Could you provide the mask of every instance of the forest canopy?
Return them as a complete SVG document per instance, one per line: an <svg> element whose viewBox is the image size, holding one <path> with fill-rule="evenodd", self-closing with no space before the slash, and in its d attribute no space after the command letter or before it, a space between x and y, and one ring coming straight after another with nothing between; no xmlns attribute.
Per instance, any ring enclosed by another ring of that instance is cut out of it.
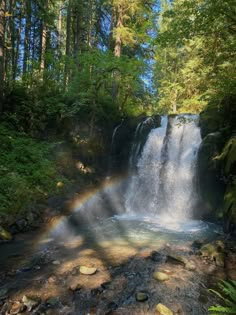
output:
<svg viewBox="0 0 236 315"><path fill-rule="evenodd" d="M76 115L89 122L115 120L122 116L131 116L143 113L200 112L213 100L220 104L225 96L235 94L235 59L236 5L234 0L160 0L69 0L65 1L55 0L2 0L0 10L0 81L1 117L19 129L28 132L47 128L53 121L57 124L67 118Z"/></svg>

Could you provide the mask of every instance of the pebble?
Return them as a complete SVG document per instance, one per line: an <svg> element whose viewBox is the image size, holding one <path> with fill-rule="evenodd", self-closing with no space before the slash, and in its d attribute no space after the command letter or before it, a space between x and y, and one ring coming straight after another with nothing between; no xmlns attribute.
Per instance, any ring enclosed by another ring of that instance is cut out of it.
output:
<svg viewBox="0 0 236 315"><path fill-rule="evenodd" d="M156 306L156 310L158 313L158 315L174 315L174 313L168 308L164 305L160 303Z"/></svg>
<svg viewBox="0 0 236 315"><path fill-rule="evenodd" d="M30 311L40 303L40 299L37 297L29 297L25 295L24 295L22 299L23 304L27 307L28 311Z"/></svg>
<svg viewBox="0 0 236 315"><path fill-rule="evenodd" d="M73 284L68 288L72 291L76 291L81 289L82 287L83 286L79 283L74 283L76 284Z"/></svg>
<svg viewBox="0 0 236 315"><path fill-rule="evenodd" d="M164 273L160 272L154 272L153 274L153 278L159 281L166 281L170 279L168 275Z"/></svg>
<svg viewBox="0 0 236 315"><path fill-rule="evenodd" d="M97 269L98 268L92 267L80 266L80 269L79 270L81 274L88 275L92 275L96 273Z"/></svg>
<svg viewBox="0 0 236 315"><path fill-rule="evenodd" d="M56 260L51 263L54 265L60 265L62 263L58 260Z"/></svg>
<svg viewBox="0 0 236 315"><path fill-rule="evenodd" d="M48 299L47 299L46 303L51 306L53 307L59 304L60 303L60 299L57 295L56 297L51 297Z"/></svg>
<svg viewBox="0 0 236 315"><path fill-rule="evenodd" d="M147 293L142 291L138 292L135 294L136 301L140 302L144 302L148 300L149 297Z"/></svg>
<svg viewBox="0 0 236 315"><path fill-rule="evenodd" d="M17 314L18 314L24 311L25 307L26 306L22 303L18 301L14 302L10 310L10 314L14 315Z"/></svg>

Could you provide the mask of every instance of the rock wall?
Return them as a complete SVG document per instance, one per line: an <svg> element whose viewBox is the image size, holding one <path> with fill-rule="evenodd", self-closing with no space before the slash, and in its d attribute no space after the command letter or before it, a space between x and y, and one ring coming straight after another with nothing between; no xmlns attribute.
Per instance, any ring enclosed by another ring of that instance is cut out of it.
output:
<svg viewBox="0 0 236 315"><path fill-rule="evenodd" d="M111 172L123 172L128 170L129 164L129 160L131 152L132 146L137 140L139 143L139 150L138 154L140 154L145 143L148 135L151 129L159 127L161 123L161 116L157 115L153 115L149 120L147 116L142 116L124 119L122 123L119 127L116 132L113 136L114 137L112 146L111 151L111 160L110 162ZM135 134L138 127L143 122L141 133L139 135L138 139L135 139Z"/></svg>
<svg viewBox="0 0 236 315"><path fill-rule="evenodd" d="M200 191L204 204L206 214L211 217L223 220L225 233L232 233L236 232L236 105L236 97L232 96L224 99L220 104L209 104L208 108L200 114L200 124L203 141L199 150L198 159L198 178Z"/></svg>

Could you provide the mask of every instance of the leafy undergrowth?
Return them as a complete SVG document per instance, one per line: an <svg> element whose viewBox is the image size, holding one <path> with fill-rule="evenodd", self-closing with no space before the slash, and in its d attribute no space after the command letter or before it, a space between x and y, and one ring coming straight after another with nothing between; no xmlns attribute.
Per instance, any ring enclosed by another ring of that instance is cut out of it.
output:
<svg viewBox="0 0 236 315"><path fill-rule="evenodd" d="M53 148L53 144L40 141L36 141L23 133L15 132L2 123L0 126L0 214L17 214L26 209L27 206L33 202L36 202L52 194L56 193L60 190L58 183L65 183L66 181L65 177L61 175L57 167L57 165L50 156Z"/></svg>
<svg viewBox="0 0 236 315"><path fill-rule="evenodd" d="M221 281L218 286L220 290L209 290L212 292L217 296L219 297L222 302L222 305L218 305L210 307L209 310L211 315L215 315L236 314L236 281L230 280L232 281Z"/></svg>

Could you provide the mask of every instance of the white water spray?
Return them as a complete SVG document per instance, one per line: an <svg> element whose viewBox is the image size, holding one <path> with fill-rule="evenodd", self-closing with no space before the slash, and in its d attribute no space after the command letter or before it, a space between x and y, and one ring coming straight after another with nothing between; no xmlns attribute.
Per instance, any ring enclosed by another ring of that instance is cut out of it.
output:
<svg viewBox="0 0 236 315"><path fill-rule="evenodd" d="M151 217L157 217L164 225L182 223L191 218L196 201L196 188L194 182L197 152L201 142L200 130L197 125L198 117L193 115L182 115L173 117L162 117L161 127L152 130L143 149L142 155L137 164L137 172L132 178L125 196L125 204L126 212L130 214L141 215Z"/></svg>

